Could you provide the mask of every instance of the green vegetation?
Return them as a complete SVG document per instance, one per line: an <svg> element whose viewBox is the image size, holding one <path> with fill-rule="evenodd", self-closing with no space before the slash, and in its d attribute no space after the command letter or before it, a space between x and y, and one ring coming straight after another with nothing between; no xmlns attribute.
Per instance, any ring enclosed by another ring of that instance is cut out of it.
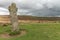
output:
<svg viewBox="0 0 60 40"><path fill-rule="evenodd" d="M9 35L12 36L20 34L20 31L13 31L15 32L10 32Z"/></svg>
<svg viewBox="0 0 60 40"><path fill-rule="evenodd" d="M32 23L30 24L20 24L20 28L22 29L26 29L27 31L28 32L24 35L20 37L16 37L10 38L6 39L8 38L4 38L0 37L0 40L60 40L60 24L54 23L49 24L47 23L44 24L40 23ZM7 31L8 32L9 32L10 26L9 25L5 27L0 26L0 34L1 34Z"/></svg>

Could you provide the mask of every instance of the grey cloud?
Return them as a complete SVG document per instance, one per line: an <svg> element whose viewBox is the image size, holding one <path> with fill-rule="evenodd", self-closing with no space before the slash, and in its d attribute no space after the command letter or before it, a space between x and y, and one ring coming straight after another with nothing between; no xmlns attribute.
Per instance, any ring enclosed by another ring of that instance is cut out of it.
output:
<svg viewBox="0 0 60 40"><path fill-rule="evenodd" d="M59 16L60 14L60 0L9 0L3 1L5 0L0 0L0 7L3 7L7 9L9 5L13 2L15 2L16 3L18 8L19 8L18 12L21 16L21 13L23 15L27 15L40 16ZM4 10L0 10L4 12L6 11ZM21 10L22 10L22 11L21 12Z"/></svg>

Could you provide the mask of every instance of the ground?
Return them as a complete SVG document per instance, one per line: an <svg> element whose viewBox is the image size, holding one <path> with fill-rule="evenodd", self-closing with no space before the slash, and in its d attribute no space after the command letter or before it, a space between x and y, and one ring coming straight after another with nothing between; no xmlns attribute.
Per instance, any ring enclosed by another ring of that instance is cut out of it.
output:
<svg viewBox="0 0 60 40"><path fill-rule="evenodd" d="M60 40L60 23L27 23L29 24L24 23L20 23L19 27L22 29L26 29L27 33L25 35L21 36L14 37L10 38L4 38L0 37L0 40ZM0 26L0 34L3 34L5 32L7 32L5 31L10 29L10 25L4 27L2 26Z"/></svg>

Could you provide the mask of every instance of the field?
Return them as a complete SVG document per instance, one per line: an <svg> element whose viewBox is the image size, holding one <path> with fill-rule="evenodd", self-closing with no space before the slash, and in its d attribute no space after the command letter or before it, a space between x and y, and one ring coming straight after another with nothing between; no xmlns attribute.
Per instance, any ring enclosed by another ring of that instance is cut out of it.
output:
<svg viewBox="0 0 60 40"><path fill-rule="evenodd" d="M55 23L60 22L60 17L40 17L32 16L22 15L18 15L18 20L21 24L21 22L28 23L53 23L51 22ZM0 23L5 23L3 24L7 23L10 23L10 16L8 15L0 15Z"/></svg>
<svg viewBox="0 0 60 40"><path fill-rule="evenodd" d="M0 40L60 40L60 23L27 23L29 24L25 23L20 23L19 27L22 29L26 29L27 31L27 33L25 35L17 37L7 38L9 39L5 38L0 37ZM6 26L2 27L4 26L0 26L0 34L4 33L5 31L11 29L9 27L11 26L9 25Z"/></svg>

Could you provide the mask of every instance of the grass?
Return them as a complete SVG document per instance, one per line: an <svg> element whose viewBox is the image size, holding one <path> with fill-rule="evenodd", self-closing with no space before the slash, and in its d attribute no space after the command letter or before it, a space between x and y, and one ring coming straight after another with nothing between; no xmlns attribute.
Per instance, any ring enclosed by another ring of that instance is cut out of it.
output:
<svg viewBox="0 0 60 40"><path fill-rule="evenodd" d="M0 36L0 40L60 40L60 24L59 23L57 24L53 23L49 24L45 23L44 24L40 23L32 23L30 24L20 24L20 26L19 27L23 29L26 29L27 30L27 34L23 35L25 36L18 37L8 38L10 39L2 38ZM0 34L4 33L5 31L10 29L10 26L9 25L5 27L0 26Z"/></svg>

